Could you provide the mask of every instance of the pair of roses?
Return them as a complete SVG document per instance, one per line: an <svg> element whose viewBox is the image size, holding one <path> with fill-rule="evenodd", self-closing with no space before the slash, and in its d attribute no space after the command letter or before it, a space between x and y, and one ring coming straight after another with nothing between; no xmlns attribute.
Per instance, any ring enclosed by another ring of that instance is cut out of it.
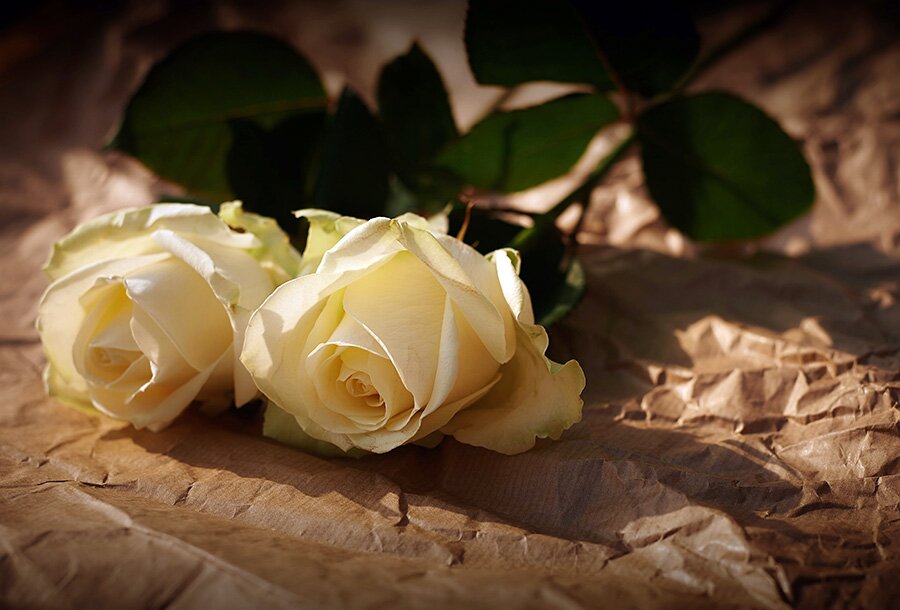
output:
<svg viewBox="0 0 900 610"><path fill-rule="evenodd" d="M382 453L406 443L432 441L448 434L462 442L509 454L529 450L538 436L556 438L580 418L585 377L577 361L557 364L544 357L548 342L545 330L534 322L529 294L518 276L519 254L506 248L485 256L447 233L445 217L427 220L414 214L365 221L320 210L300 211L311 223L306 248L301 257L272 219L244 212L239 203L227 203L217 215L202 205L162 204L108 214L79 227L55 245L46 270L52 280L40 303L38 325L48 362L45 375L48 392L60 400L158 431L170 423L195 400L210 408L244 405L262 394L268 399L264 434L306 448L332 447Z"/></svg>

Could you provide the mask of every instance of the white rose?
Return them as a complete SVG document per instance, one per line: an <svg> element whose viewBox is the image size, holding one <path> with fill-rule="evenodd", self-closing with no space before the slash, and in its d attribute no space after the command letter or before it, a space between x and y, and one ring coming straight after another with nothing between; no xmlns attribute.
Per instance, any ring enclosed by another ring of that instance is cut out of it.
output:
<svg viewBox="0 0 900 610"><path fill-rule="evenodd" d="M272 220L243 213L239 203L223 204L220 218L203 205L163 204L107 214L79 227L55 245L45 269L52 281L41 300L37 325L48 362L45 378L49 394L75 406L93 408L112 416L155 431L167 425L195 399L216 406L227 405L232 397L238 405L253 399L259 392L238 359L247 321L253 309L280 283L298 272L299 256Z"/></svg>
<svg viewBox="0 0 900 610"><path fill-rule="evenodd" d="M499 250L486 257L417 216L408 214L396 219L378 218L365 222L320 211L304 211L312 226L303 267L312 272L281 285L250 318L241 359L269 401L264 430L268 437L320 449L323 441L346 451L356 448L380 454L408 442L429 441L443 433L463 442L512 455L532 448L537 437L556 437L580 419L585 376L576 361L556 365L543 356L548 344L546 330L534 323L529 294L518 276L519 255L513 250Z"/></svg>

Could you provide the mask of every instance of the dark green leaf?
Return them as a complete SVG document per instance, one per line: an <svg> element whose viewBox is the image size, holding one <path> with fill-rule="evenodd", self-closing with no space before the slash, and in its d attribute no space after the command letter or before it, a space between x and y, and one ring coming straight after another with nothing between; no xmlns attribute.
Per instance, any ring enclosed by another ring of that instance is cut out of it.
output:
<svg viewBox="0 0 900 610"><path fill-rule="evenodd" d="M462 189L463 183L457 175L443 168L423 168L413 175L401 174L406 184L416 196L416 210L423 213L435 213L444 209L446 205L457 201L458 195Z"/></svg>
<svg viewBox="0 0 900 610"><path fill-rule="evenodd" d="M674 98L649 110L639 117L637 125L644 171L650 192L670 224L699 241L730 240L759 237L796 218L810 208L815 194L809 167L798 145L769 117L759 109L736 97L723 93L705 93L692 96Z"/></svg>
<svg viewBox="0 0 900 610"><path fill-rule="evenodd" d="M445 198L445 191L454 196L456 187L450 176L435 175L427 171L434 156L445 144L459 135L453 118L447 93L440 75L432 61L415 43L408 53L397 58L385 67L380 76L378 86L379 111L387 132L393 164L403 181L418 195L423 193L428 197Z"/></svg>
<svg viewBox="0 0 900 610"><path fill-rule="evenodd" d="M511 87L530 81L548 81L592 84L602 91L610 90L615 88L585 29L583 21L570 4L559 0L536 0L525 2L510 0L470 0L466 21L465 40L470 68L480 84Z"/></svg>
<svg viewBox="0 0 900 610"><path fill-rule="evenodd" d="M389 188L387 201L385 207L384 215L388 217L396 217L408 212L415 212L419 208L420 204L414 193L399 180L396 175L389 176Z"/></svg>
<svg viewBox="0 0 900 610"><path fill-rule="evenodd" d="M269 130L254 121L243 119L232 120L230 124L232 131L232 144L225 161L230 188L235 197L241 199L248 210L275 218L285 231L292 235L296 234L298 222L291 212L308 206L309 199L305 194L311 178L310 174L324 127L324 114L298 114L282 120Z"/></svg>
<svg viewBox="0 0 900 610"><path fill-rule="evenodd" d="M553 281L538 293L534 306L536 321L544 327L549 327L561 320L573 310L584 296L586 289L586 279L584 270L577 258L573 258L566 272L555 276ZM534 291L528 286L534 299Z"/></svg>
<svg viewBox="0 0 900 610"><path fill-rule="evenodd" d="M540 105L514 111L494 113L479 123L466 135L448 145L437 158L435 164L457 174L468 184L485 189L508 192L524 190L566 173L582 155L591 140L599 130L615 121L619 117L617 107L602 95L576 94L550 101Z"/></svg>
<svg viewBox="0 0 900 610"><path fill-rule="evenodd" d="M568 250L559 229L553 228L541 233L540 240L530 248L521 252L522 259L520 276L528 288L531 296L535 319L541 324L547 326L564 317L578 302L583 294L585 283L583 273L577 273L581 270L580 265L573 272L572 265L578 265L576 259L570 259Z"/></svg>
<svg viewBox="0 0 900 610"><path fill-rule="evenodd" d="M226 159L232 148L235 122L250 124L261 130L270 130L287 119L304 114L324 116L327 99L318 77L306 60L287 44L260 34L245 32L217 32L199 37L183 45L151 69L142 86L130 101L114 145L138 158L160 175L185 186L194 194L217 200L230 198L233 194L226 171Z"/></svg>
<svg viewBox="0 0 900 610"><path fill-rule="evenodd" d="M699 37L692 19L679 2L671 0L629 0L622 2L597 2L593 0L575 0L574 4L584 16L593 39L625 87L646 96L650 96L670 90L687 72L696 58L699 50Z"/></svg>
<svg viewBox="0 0 900 610"><path fill-rule="evenodd" d="M355 92L346 87L341 96L334 116L327 130L320 165L320 169L315 192L315 206L348 215L364 218L369 218L383 214L388 193L388 181L389 167L387 145L381 124Z"/></svg>

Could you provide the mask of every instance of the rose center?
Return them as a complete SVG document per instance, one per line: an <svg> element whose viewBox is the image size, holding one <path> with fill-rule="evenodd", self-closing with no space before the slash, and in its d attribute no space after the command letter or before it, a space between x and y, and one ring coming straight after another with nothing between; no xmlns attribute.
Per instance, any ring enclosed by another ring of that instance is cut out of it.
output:
<svg viewBox="0 0 900 610"><path fill-rule="evenodd" d="M90 349L90 357L93 364L99 368L118 371L123 371L135 361L141 354L139 351L122 349L109 347L93 346Z"/></svg>
<svg viewBox="0 0 900 610"><path fill-rule="evenodd" d="M384 405L384 399L373 384L369 375L365 372L357 371L349 373L345 370L342 376L348 394L352 397L362 399L368 406L377 407Z"/></svg>

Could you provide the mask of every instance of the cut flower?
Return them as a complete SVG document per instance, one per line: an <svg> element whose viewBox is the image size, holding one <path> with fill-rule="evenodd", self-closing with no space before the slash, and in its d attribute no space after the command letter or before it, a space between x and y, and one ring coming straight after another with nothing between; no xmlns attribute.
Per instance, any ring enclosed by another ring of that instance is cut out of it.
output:
<svg viewBox="0 0 900 610"><path fill-rule="evenodd" d="M157 430L167 425L195 399L217 407L247 403L259 392L238 359L249 314L268 296L277 284L296 274L300 257L273 221L243 212L237 202L222 205L221 218L202 205L162 204L107 214L82 225L57 243L45 268L52 281L41 300L37 324L48 361L45 378L49 394L67 403Z"/></svg>
<svg viewBox="0 0 900 610"><path fill-rule="evenodd" d="M499 250L485 256L446 233L446 223L432 222L413 214L362 221L319 210L305 210L297 213L310 221L310 235L301 267L305 274L282 285L251 315L241 358L259 388L270 399L264 432L271 437L308 448L328 443L346 452L354 449L382 453L407 443L429 441L441 435L511 455L531 449L538 437L558 438L562 432L580 419L585 378L578 362L552 363L544 355L548 343L546 331L534 322L529 294L518 276L519 256L514 250Z"/></svg>

